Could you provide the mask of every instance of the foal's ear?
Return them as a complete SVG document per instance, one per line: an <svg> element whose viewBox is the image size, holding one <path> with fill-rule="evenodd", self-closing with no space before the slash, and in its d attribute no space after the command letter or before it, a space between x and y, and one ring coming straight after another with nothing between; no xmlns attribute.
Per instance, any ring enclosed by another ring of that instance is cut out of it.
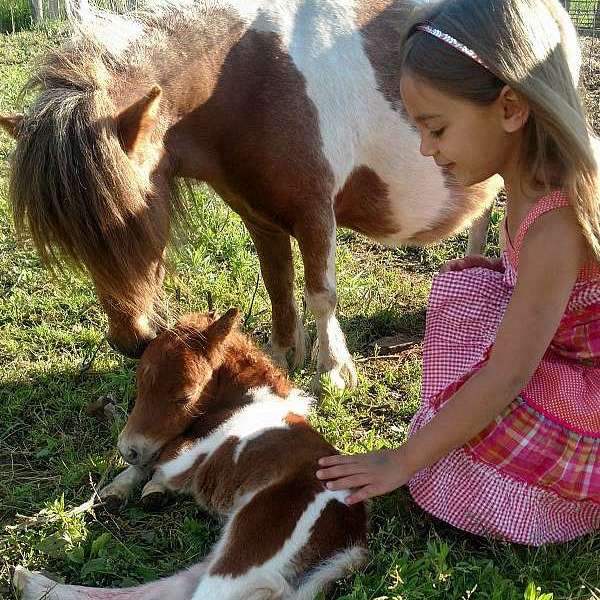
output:
<svg viewBox="0 0 600 600"><path fill-rule="evenodd" d="M24 116L20 114L18 115L8 116L4 116L0 115L0 127L3 129L11 136L15 139L18 139L23 122Z"/></svg>
<svg viewBox="0 0 600 600"><path fill-rule="evenodd" d="M206 345L210 348L215 348L219 346L231 332L237 324L239 317L239 310L236 308L231 308L207 328L203 333Z"/></svg>
<svg viewBox="0 0 600 600"><path fill-rule="evenodd" d="M131 156L143 151L145 146L148 144L157 122L158 115L162 90L159 85L155 85L146 96L135 102L129 107L121 112L117 117L117 129L119 138L124 151Z"/></svg>

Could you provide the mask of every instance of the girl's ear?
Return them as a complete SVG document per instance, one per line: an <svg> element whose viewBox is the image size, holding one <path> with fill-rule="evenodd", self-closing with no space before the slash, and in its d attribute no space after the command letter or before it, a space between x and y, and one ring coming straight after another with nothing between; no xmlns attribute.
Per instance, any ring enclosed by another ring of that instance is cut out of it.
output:
<svg viewBox="0 0 600 600"><path fill-rule="evenodd" d="M501 111L502 125L504 130L508 133L513 133L518 131L524 127L530 115L530 107L528 101L506 84L501 91L497 101Z"/></svg>

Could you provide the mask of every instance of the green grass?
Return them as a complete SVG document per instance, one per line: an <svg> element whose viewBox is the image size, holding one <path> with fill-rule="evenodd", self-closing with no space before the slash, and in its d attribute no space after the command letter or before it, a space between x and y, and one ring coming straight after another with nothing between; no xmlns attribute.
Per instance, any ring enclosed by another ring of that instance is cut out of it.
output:
<svg viewBox="0 0 600 600"><path fill-rule="evenodd" d="M114 475L122 465L116 457L115 443L119 427L86 415L85 406L105 393L116 396L122 420L134 393L134 362L120 357L102 343L107 321L87 280L69 273L55 281L42 269L31 246L16 244L7 208L7 159L13 143L0 136L0 598L13 598L9 583L9 567L20 564L53 572L70 582L97 585L129 585L171 573L202 558L216 538L219 527L189 500L178 499L158 514L145 514L134 502L116 516L100 512L70 515L69 510L87 500L102 477ZM600 534L566 544L535 549L472 537L428 517L403 490L373 502L369 562L365 570L337 586L329 597L341 599L439 600L544 598L590 600L600 598ZM337 259L341 319L352 352L359 360L373 356L373 340L400 331L421 332L432 274L445 259L463 254L465 236L427 250L386 250L351 232L340 231ZM207 309L209 296L219 310L238 304L247 314L247 331L263 344L269 331L269 304L262 284L249 315L250 302L258 273L258 260L242 223L218 198L203 188L189 201L192 224L178 254L172 257L174 276L166 283L172 319L178 312ZM405 438L407 425L418 404L421 363L418 351L399 361L360 361L360 385L356 391L326 394L313 417L314 424L341 450L349 452L395 446ZM44 49L49 32L33 31L0 37L0 112L17 108L17 92L30 70L32 57ZM307 387L311 377L309 368L293 374L298 386ZM307 327L314 337L314 323L307 315ZM33 523L18 515L37 516Z"/></svg>
<svg viewBox="0 0 600 600"><path fill-rule="evenodd" d="M16 32L25 29L31 28L32 24L31 12L28 0L0 0L0 33Z"/></svg>

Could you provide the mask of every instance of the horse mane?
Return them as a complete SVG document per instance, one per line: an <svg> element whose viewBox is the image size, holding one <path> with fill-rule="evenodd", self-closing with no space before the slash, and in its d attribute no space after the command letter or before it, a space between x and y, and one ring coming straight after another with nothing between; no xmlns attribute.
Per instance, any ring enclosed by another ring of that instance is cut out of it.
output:
<svg viewBox="0 0 600 600"><path fill-rule="evenodd" d="M39 92L25 119L13 157L9 192L17 231L31 235L43 263L58 270L64 260L76 268L89 271L98 289L107 295L125 299L122 308L132 313L140 312L135 299L147 297L146 291L154 286L154 271L149 273L148 265L162 263L163 250L170 234L171 218L180 213L180 194L175 182L171 191L170 206L158 207L159 203L153 196L150 182L141 177L120 145L115 118L118 110L110 94L118 76L128 75L128 85L136 85L118 57L89 30L79 28L68 41L48 53L23 90ZM141 74L141 85L145 86L150 73L143 75L139 63L134 66ZM148 91L146 87L140 88L140 98Z"/></svg>

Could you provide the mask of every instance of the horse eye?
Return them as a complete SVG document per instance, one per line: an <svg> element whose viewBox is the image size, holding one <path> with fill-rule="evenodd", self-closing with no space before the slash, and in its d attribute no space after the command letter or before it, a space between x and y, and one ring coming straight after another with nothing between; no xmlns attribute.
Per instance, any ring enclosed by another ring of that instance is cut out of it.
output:
<svg viewBox="0 0 600 600"><path fill-rule="evenodd" d="M191 397L188 395L180 397L179 397L175 399L176 404L180 405L184 405L188 404L191 400Z"/></svg>

